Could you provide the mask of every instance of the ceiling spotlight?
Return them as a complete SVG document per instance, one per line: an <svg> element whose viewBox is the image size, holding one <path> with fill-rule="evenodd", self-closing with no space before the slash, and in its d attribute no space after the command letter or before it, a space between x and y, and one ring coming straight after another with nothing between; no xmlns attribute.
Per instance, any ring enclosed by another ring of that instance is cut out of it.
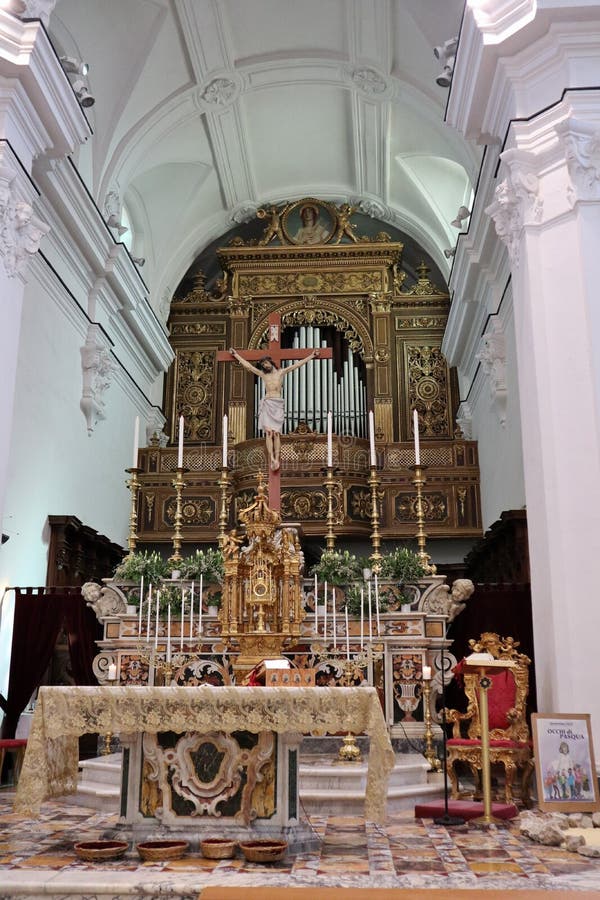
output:
<svg viewBox="0 0 600 900"><path fill-rule="evenodd" d="M145 258L141 257L132 257L132 261L139 267L143 267L145 263Z"/></svg>
<svg viewBox="0 0 600 900"><path fill-rule="evenodd" d="M458 44L458 38L454 37L444 42L444 44L434 48L434 56L442 62L443 68L441 73L437 76L436 81L438 85L446 88L450 86L452 80L455 61L455 57Z"/></svg>
<svg viewBox="0 0 600 900"><path fill-rule="evenodd" d="M129 230L127 227L122 225L117 214L113 213L108 218L106 221L109 228L116 230L118 233L119 238Z"/></svg>
<svg viewBox="0 0 600 900"><path fill-rule="evenodd" d="M444 249L444 256L448 259L454 257L456 251L456 247L452 248L450 248Z"/></svg>
<svg viewBox="0 0 600 900"><path fill-rule="evenodd" d="M461 206L458 211L456 217L450 224L454 227L458 228L462 228L462 224L463 220L468 219L471 214L469 210L465 206Z"/></svg>
<svg viewBox="0 0 600 900"><path fill-rule="evenodd" d="M89 64L74 57L63 56L59 58L65 72L86 76L89 71Z"/></svg>
<svg viewBox="0 0 600 900"><path fill-rule="evenodd" d="M80 79L73 82L72 86L81 106L84 108L88 108L94 105L96 99L90 94L86 84Z"/></svg>

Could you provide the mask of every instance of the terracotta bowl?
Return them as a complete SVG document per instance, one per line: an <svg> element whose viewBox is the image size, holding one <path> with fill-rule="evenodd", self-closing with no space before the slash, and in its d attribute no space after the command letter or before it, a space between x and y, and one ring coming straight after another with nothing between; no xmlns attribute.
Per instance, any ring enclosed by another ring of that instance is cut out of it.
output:
<svg viewBox="0 0 600 900"><path fill-rule="evenodd" d="M240 843L240 847L247 861L263 863L274 862L283 859L288 849L288 842L284 840L270 839L256 839L254 840Z"/></svg>
<svg viewBox="0 0 600 900"><path fill-rule="evenodd" d="M124 841L114 840L98 840L94 841L87 841L75 843L74 850L77 856L82 859L88 861L98 861L118 858L123 856L129 848L129 843Z"/></svg>
<svg viewBox="0 0 600 900"><path fill-rule="evenodd" d="M201 840L200 844L201 852L205 858L214 859L227 859L235 857L237 842L226 838L208 838L210 839Z"/></svg>
<svg viewBox="0 0 600 900"><path fill-rule="evenodd" d="M189 847L189 842L182 840L149 840L136 845L136 848L143 861L159 861L181 859Z"/></svg>

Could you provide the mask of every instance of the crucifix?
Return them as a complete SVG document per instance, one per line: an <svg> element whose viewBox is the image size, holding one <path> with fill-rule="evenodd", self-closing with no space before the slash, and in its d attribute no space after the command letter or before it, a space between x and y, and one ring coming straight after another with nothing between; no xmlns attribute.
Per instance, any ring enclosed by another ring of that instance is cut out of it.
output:
<svg viewBox="0 0 600 900"><path fill-rule="evenodd" d="M283 380L290 372L304 365L314 358L332 358L331 348L299 349L281 349L281 316L273 312L268 318L268 349L237 351L239 350L217 351L217 361L228 362L237 361L247 370L261 378L264 383L266 391L259 410L259 427L264 431L269 458L269 506L275 510L280 511L280 438L284 419ZM296 360L291 366L281 368L282 360Z"/></svg>

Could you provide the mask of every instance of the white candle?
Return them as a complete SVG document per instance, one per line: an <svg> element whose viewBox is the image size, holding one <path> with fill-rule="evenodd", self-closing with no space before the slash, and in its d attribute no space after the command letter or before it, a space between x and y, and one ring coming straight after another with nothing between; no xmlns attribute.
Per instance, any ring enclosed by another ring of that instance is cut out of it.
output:
<svg viewBox="0 0 600 900"><path fill-rule="evenodd" d="M185 598L183 585L182 584L181 593L181 615L180 638L180 651L184 650L183 649L184 630L185 608Z"/></svg>
<svg viewBox="0 0 600 900"><path fill-rule="evenodd" d="M325 580L324 589L324 614L323 621L324 619L323 634L324 640L326 639L327 631L327 606L328 584Z"/></svg>
<svg viewBox="0 0 600 900"><path fill-rule="evenodd" d="M371 409L369 412L369 431L370 453L370 463L371 467L375 467L376 465L375 433L374 426L374 414Z"/></svg>
<svg viewBox="0 0 600 900"><path fill-rule="evenodd" d="M419 424L418 412L414 408L413 413L414 441L415 457L415 464L420 466L420 447Z"/></svg>
<svg viewBox="0 0 600 900"><path fill-rule="evenodd" d="M376 572L374 576L375 590L375 601L376 619L377 631L378 637L380 634L380 620L379 615L380 611L379 606L379 597L378 580L378 576Z"/></svg>
<svg viewBox="0 0 600 900"><path fill-rule="evenodd" d="M317 576L315 573L314 582L314 607L315 627L314 625L315 634L318 635L318 581Z"/></svg>
<svg viewBox="0 0 600 900"><path fill-rule="evenodd" d="M330 469L333 464L332 441L332 413L330 410L327 414L327 465Z"/></svg>
<svg viewBox="0 0 600 900"><path fill-rule="evenodd" d="M170 645L171 637L171 605L169 602L167 613L167 634L166 657L166 661L169 662L171 661L171 643Z"/></svg>
<svg viewBox="0 0 600 900"><path fill-rule="evenodd" d="M157 591L156 608L155 631L155 651L158 646L159 619L160 595L160 590Z"/></svg>
<svg viewBox="0 0 600 900"><path fill-rule="evenodd" d="M336 597L335 586L332 590L332 619L333 641L333 646L335 650L337 647L337 643L336 620Z"/></svg>
<svg viewBox="0 0 600 900"><path fill-rule="evenodd" d="M346 604L345 609L345 620L346 642L346 655L348 661L350 658L350 653L349 632L348 609Z"/></svg>
<svg viewBox="0 0 600 900"><path fill-rule="evenodd" d="M364 646L364 589L361 585L361 592L360 615L360 646L362 650Z"/></svg>
<svg viewBox="0 0 600 900"><path fill-rule="evenodd" d="M227 415L223 415L222 436L222 467L227 469L228 442L228 419Z"/></svg>
<svg viewBox="0 0 600 900"><path fill-rule="evenodd" d="M368 585L368 613L369 635L369 640L372 641L372 606L371 587L371 583L369 580Z"/></svg>
<svg viewBox="0 0 600 900"><path fill-rule="evenodd" d="M178 456L178 460L177 464L178 468L183 468L183 450L184 428L184 417L180 415L179 422L179 431Z"/></svg>
<svg viewBox="0 0 600 900"><path fill-rule="evenodd" d="M151 615L152 593L152 584L149 585L148 597L147 620L147 625L146 640L149 641L150 637L150 627Z"/></svg>
<svg viewBox="0 0 600 900"><path fill-rule="evenodd" d="M132 468L137 468L138 464L139 433L140 420L138 415L136 416L134 428L133 456Z"/></svg>
<svg viewBox="0 0 600 900"><path fill-rule="evenodd" d="M144 593L144 576L142 575L140 584L139 605L138 635L141 636L142 626L142 612Z"/></svg>
<svg viewBox="0 0 600 900"><path fill-rule="evenodd" d="M108 669L108 673L107 677L108 681L115 681L117 678L117 668L115 663L110 663Z"/></svg>
<svg viewBox="0 0 600 900"><path fill-rule="evenodd" d="M432 674L432 670L430 666L423 665L422 668L422 677L424 681L428 681L431 680Z"/></svg>
<svg viewBox="0 0 600 900"><path fill-rule="evenodd" d="M190 605L190 616L189 637L191 642L193 635L193 625L194 603L194 590L195 584L192 580L191 590Z"/></svg>
<svg viewBox="0 0 600 900"><path fill-rule="evenodd" d="M201 572L200 576L199 593L199 614L198 633L201 637L202 633L202 627L203 605L203 575Z"/></svg>

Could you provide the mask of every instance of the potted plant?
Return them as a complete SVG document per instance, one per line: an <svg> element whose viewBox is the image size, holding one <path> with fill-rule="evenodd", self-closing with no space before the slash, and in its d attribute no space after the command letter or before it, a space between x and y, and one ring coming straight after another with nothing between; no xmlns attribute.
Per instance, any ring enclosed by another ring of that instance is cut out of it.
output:
<svg viewBox="0 0 600 900"><path fill-rule="evenodd" d="M361 586L355 582L345 592L345 597L344 604L348 610L348 614L356 617L360 617L361 611ZM378 596L379 608L380 613L387 612L389 608L390 600L389 594L385 590L379 592ZM363 593L362 607L364 617L368 617L368 599L362 587ZM375 615L375 598L372 594L372 611Z"/></svg>
<svg viewBox="0 0 600 900"><path fill-rule="evenodd" d="M397 547L396 549L382 556L380 571L380 577L390 579L396 581L401 587L406 584L416 582L425 575L425 571L419 555L406 547Z"/></svg>
<svg viewBox="0 0 600 900"><path fill-rule="evenodd" d="M221 605L222 595L222 591L218 589L214 590L210 590L207 596L207 610L209 615L218 616L218 611Z"/></svg>
<svg viewBox="0 0 600 900"><path fill-rule="evenodd" d="M182 579L198 581L202 574L204 583L222 583L224 575L223 555L221 551L217 549L209 548L205 550L196 550L194 554L183 559L179 564Z"/></svg>
<svg viewBox="0 0 600 900"><path fill-rule="evenodd" d="M343 551L325 550L322 554L319 562L312 567L310 571L311 576L316 574L321 583L327 583L332 586L341 586L351 584L355 581L362 579L362 571L358 558L347 550Z"/></svg>

